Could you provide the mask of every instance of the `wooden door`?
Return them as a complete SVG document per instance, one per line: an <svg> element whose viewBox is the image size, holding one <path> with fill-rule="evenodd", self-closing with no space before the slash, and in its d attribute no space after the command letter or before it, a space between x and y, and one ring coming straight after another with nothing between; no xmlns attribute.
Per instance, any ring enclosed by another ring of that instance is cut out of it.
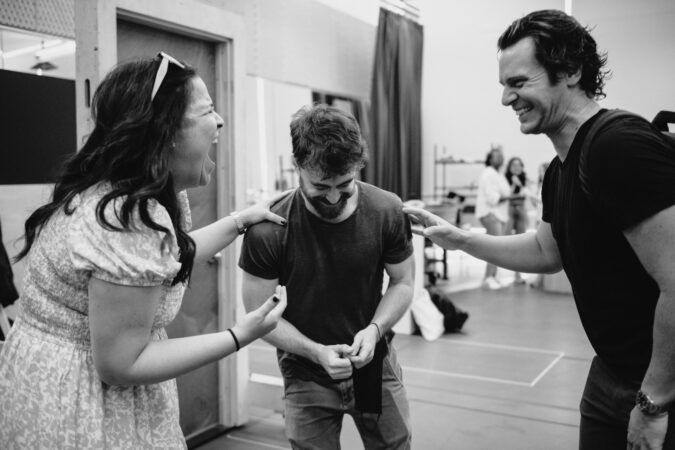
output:
<svg viewBox="0 0 675 450"><path fill-rule="evenodd" d="M154 56L161 50L195 67L199 75L204 81L211 95L215 99L216 60L214 43L154 28L125 20L117 19L117 53L119 62L138 57ZM218 260L214 260L205 265L195 265L190 282L179 314L167 329L170 337L181 337L218 331ZM181 425L185 436L193 435L219 423L219 395L218 364L213 363L178 378ZM209 224L217 218L217 171L214 171L209 186L188 190L192 215L193 229ZM212 157L217 161L216 149L214 145Z"/></svg>

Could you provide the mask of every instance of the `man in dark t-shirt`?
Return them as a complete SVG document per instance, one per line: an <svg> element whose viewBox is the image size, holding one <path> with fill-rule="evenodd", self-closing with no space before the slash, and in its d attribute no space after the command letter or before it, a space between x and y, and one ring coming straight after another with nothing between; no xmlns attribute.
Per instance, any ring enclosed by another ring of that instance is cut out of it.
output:
<svg viewBox="0 0 675 450"><path fill-rule="evenodd" d="M593 359L580 407L581 413L579 448L583 450L663 448L675 450L675 425L669 425L669 412L675 399L675 203L675 145L640 117L626 117L606 122L592 137L589 128L606 113L595 100L604 96L605 58L597 53L596 44L588 30L562 11L536 11L512 23L498 40L500 81L504 88L501 102L515 111L523 134L547 134L557 154L546 172L542 191L543 219L536 233L505 237L478 235L460 230L424 210L404 208L426 228L420 232L443 247L462 250L500 266L521 272L550 273L564 269L571 283L581 321L597 356ZM583 185L578 171L582 165L587 176ZM588 143L585 159L580 163L581 149Z"/></svg>
<svg viewBox="0 0 675 450"><path fill-rule="evenodd" d="M297 112L291 124L293 155L300 186L272 207L272 211L287 220L287 225L257 224L246 231L239 264L244 271L243 294L247 308L252 309L269 297L278 284L286 286L288 305L278 327L264 338L276 347L279 364L284 380L286 434L294 449L337 449L344 413L352 415L366 448L409 449L411 440L408 404L389 331L409 306L413 290L413 264L410 226L398 196L354 179L365 162L365 153L358 125L353 117L334 107L316 105ZM388 289L382 294L384 270L389 277Z"/></svg>

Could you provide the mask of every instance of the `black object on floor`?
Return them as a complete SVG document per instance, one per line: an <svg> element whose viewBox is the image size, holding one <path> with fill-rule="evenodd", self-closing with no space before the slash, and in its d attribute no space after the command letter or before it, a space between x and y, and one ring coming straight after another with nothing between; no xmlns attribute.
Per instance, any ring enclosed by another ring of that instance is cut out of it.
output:
<svg viewBox="0 0 675 450"><path fill-rule="evenodd" d="M428 289L432 302L444 316L444 327L446 332L459 332L470 315L466 312L456 307L448 295L438 288L432 286L426 289Z"/></svg>

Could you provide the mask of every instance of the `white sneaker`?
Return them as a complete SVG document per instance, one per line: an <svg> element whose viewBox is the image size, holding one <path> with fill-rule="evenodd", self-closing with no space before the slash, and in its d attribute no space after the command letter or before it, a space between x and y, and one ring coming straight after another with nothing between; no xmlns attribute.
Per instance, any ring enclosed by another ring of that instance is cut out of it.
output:
<svg viewBox="0 0 675 450"><path fill-rule="evenodd" d="M502 288L503 286L493 277L487 277L483 282L483 287L492 290L497 290Z"/></svg>

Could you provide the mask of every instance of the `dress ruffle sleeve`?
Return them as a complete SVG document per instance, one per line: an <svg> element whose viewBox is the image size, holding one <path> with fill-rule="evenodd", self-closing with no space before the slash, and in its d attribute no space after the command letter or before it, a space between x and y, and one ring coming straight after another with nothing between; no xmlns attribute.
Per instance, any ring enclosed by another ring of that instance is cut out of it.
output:
<svg viewBox="0 0 675 450"><path fill-rule="evenodd" d="M75 269L87 272L93 277L112 283L133 286L156 286L172 280L180 269L179 251L172 222L166 209L155 201L148 202L148 212L153 221L169 230L169 233L152 229L142 223L137 206L132 215L132 226L130 230L118 231L108 229L98 222L96 215L96 206L100 198L94 197L82 200L76 196L71 206L77 207L73 216L73 225L68 235L70 254ZM105 216L111 224L122 227L115 213L122 204L122 198L109 203L105 210Z"/></svg>

